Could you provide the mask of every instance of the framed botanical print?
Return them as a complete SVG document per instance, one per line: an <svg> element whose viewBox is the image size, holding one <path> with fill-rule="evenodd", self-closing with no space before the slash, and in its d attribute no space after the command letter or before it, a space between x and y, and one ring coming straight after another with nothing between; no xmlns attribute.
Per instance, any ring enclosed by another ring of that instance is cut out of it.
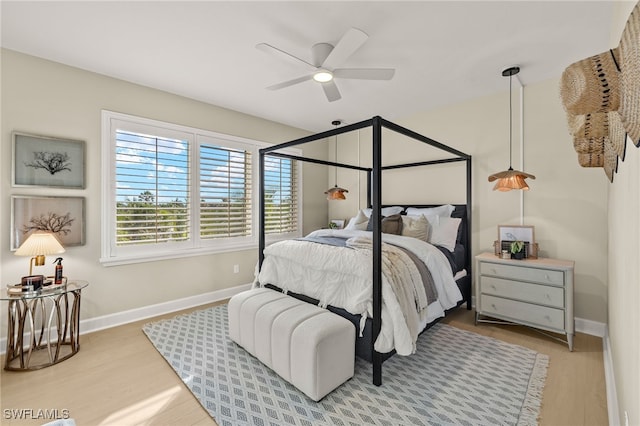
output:
<svg viewBox="0 0 640 426"><path fill-rule="evenodd" d="M19 196L11 196L11 219L12 223L11 234L11 250L16 250L26 239L32 233L36 231L48 231L54 233L63 246L85 245L85 236L84 197L73 197Z"/></svg>
<svg viewBox="0 0 640 426"><path fill-rule="evenodd" d="M85 189L85 141L47 137L14 132L13 141L12 185L16 187L35 186L81 189Z"/></svg>

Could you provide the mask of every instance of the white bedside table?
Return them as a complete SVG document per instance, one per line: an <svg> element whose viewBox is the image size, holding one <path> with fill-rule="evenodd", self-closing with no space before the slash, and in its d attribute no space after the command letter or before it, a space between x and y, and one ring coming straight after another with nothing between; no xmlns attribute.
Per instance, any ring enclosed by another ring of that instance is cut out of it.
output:
<svg viewBox="0 0 640 426"><path fill-rule="evenodd" d="M573 301L573 292L574 262L547 258L516 260L499 258L493 253L482 253L476 257L477 277L475 285L476 295L476 324L483 322L522 324L537 329L566 335L566 342L571 352L573 350L574 324ZM487 319L487 317L502 320L498 321Z"/></svg>

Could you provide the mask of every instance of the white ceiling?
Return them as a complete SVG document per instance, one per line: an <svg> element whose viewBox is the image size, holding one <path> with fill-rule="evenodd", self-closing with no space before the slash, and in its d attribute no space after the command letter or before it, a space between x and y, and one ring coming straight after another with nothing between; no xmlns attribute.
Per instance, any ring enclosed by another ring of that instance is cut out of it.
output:
<svg viewBox="0 0 640 426"><path fill-rule="evenodd" d="M312 131L330 130L332 120L339 119L351 123L379 115L390 120L402 118L418 112L508 89L508 80L501 76L501 70L517 64L522 68L519 78L525 86L560 75L568 64L611 48L609 41L613 9L613 2L579 1L432 1L278 2L216 1L40 2L3 0L1 4L2 42L3 47L195 99ZM304 75L308 70L255 49L257 43L265 42L311 62L311 45L320 42L336 43L351 26L369 34L369 39L342 67L376 67L397 69L391 81L336 80L343 98L330 104L316 82L309 81L277 91L265 90L267 86Z"/></svg>

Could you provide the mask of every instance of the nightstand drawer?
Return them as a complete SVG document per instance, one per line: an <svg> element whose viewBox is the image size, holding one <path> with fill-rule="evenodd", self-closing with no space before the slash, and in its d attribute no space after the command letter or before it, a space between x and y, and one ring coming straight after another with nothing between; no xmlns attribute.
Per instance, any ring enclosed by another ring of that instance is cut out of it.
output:
<svg viewBox="0 0 640 426"><path fill-rule="evenodd" d="M507 320L516 320L525 323L543 328L565 332L564 317L564 310L539 306L517 301L486 295L481 295L481 302L482 314L493 316Z"/></svg>
<svg viewBox="0 0 640 426"><path fill-rule="evenodd" d="M564 292L563 288L508 280L486 276L480 276L480 289L482 294L488 294L528 302L552 306L560 308L564 308Z"/></svg>
<svg viewBox="0 0 640 426"><path fill-rule="evenodd" d="M562 271L536 268L530 267L523 262L522 266L516 266L493 263L485 262L480 262L480 274L497 276L503 278L527 281L556 285L560 286L564 285L564 275Z"/></svg>

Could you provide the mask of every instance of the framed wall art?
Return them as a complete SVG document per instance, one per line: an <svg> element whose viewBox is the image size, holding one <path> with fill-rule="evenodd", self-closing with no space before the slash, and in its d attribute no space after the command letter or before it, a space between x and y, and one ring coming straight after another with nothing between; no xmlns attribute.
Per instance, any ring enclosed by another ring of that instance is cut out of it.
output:
<svg viewBox="0 0 640 426"><path fill-rule="evenodd" d="M534 226L503 225L498 225L498 240L502 242L503 241L522 241L531 244L535 243L534 230Z"/></svg>
<svg viewBox="0 0 640 426"><path fill-rule="evenodd" d="M20 196L16 195L11 197L11 250L16 250L26 239L32 233L36 231L48 231L54 233L63 246L76 246L85 244L85 201L84 197L30 196Z"/></svg>
<svg viewBox="0 0 640 426"><path fill-rule="evenodd" d="M13 148L12 183L13 187L36 186L81 189L85 189L85 142L76 140L49 137L13 132Z"/></svg>

